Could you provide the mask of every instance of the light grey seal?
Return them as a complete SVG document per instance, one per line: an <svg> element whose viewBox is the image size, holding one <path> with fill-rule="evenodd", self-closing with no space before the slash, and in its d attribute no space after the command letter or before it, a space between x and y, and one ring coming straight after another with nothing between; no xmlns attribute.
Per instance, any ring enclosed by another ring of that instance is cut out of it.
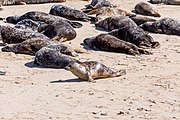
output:
<svg viewBox="0 0 180 120"><path fill-rule="evenodd" d="M76 76L81 79L86 80L89 82L95 82L94 79L101 78L105 78L116 77L121 76L126 74L126 71L124 69L116 71L111 69L103 64L96 61L90 61L82 62L78 61L74 61L72 62L65 67L66 70L70 71Z"/></svg>
<svg viewBox="0 0 180 120"><path fill-rule="evenodd" d="M158 17L162 16L151 6L153 5L150 4L145 2L142 2L138 3L135 7L135 12L139 14L151 16Z"/></svg>

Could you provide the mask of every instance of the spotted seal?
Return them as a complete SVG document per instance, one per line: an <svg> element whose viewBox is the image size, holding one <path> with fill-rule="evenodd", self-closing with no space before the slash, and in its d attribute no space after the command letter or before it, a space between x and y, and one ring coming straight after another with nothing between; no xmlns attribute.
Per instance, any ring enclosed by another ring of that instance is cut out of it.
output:
<svg viewBox="0 0 180 120"><path fill-rule="evenodd" d="M34 21L30 19L25 19L20 21L15 25L15 28L26 29L26 30L39 31L39 28L40 30L42 26L44 26L49 25L41 21Z"/></svg>
<svg viewBox="0 0 180 120"><path fill-rule="evenodd" d="M156 21L156 19L148 17L141 15L130 15L129 18L131 18L138 26L146 22L152 22Z"/></svg>
<svg viewBox="0 0 180 120"><path fill-rule="evenodd" d="M36 32L25 30L14 28L14 27L7 24L3 24L5 25L0 25L0 32L2 39L3 43L7 43L9 44L16 43L20 43L28 39L33 38L41 38L47 40L51 39L49 38L43 34Z"/></svg>
<svg viewBox="0 0 180 120"><path fill-rule="evenodd" d="M75 50L69 46L62 44L60 44L54 41L41 39L42 38L31 38L33 39L28 39L20 43L15 44L11 44L7 45L1 49L4 52L14 52L16 54L23 54L32 55L34 56L36 52L42 48L42 47L46 47L54 50L59 51L64 54L70 55L75 57L75 56L79 55L75 52Z"/></svg>
<svg viewBox="0 0 180 120"><path fill-rule="evenodd" d="M164 3L162 4L173 5L180 5L180 0L150 0L150 3L155 4Z"/></svg>
<svg viewBox="0 0 180 120"><path fill-rule="evenodd" d="M95 79L100 78L105 78L116 77L121 76L126 74L126 71L124 69L116 71L111 69L103 64L96 61L90 61L82 62L78 61L74 61L72 62L65 67L66 70L70 71L76 76L81 79L86 80L89 82L95 82L94 78Z"/></svg>
<svg viewBox="0 0 180 120"><path fill-rule="evenodd" d="M46 47L41 48L39 51L36 52L34 62L35 64L43 67L51 68L55 68L59 69L64 68L70 63L73 61L76 61L76 59L70 57L70 56L63 54L59 51Z"/></svg>
<svg viewBox="0 0 180 120"><path fill-rule="evenodd" d="M147 22L141 25L141 29L142 28L147 31L149 31L155 33L165 34L172 35L176 35L180 36L180 21L174 18L164 18L157 21L153 22Z"/></svg>
<svg viewBox="0 0 180 120"><path fill-rule="evenodd" d="M82 26L82 24L78 22L73 22L64 18L63 18L59 16L51 15L47 13L43 12L35 11L31 11L29 12L28 12L20 16L14 15L16 16L10 16L6 18L6 20L7 22L15 24L20 21L26 19L30 19L36 21L40 21L44 22L48 24L51 24L57 21L65 23L63 22L65 22L69 23L72 27L77 28L83 27Z"/></svg>
<svg viewBox="0 0 180 120"><path fill-rule="evenodd" d="M137 4L134 9L135 9L135 12L139 14L151 16L158 17L162 16L151 6L153 5L150 4L145 2L141 2Z"/></svg>
<svg viewBox="0 0 180 120"><path fill-rule="evenodd" d="M95 37L89 38L88 38L84 40L84 43L89 46L89 47L94 49L106 51L113 52L124 53L132 55L147 54L147 55L151 54L153 54L149 52L141 48L140 48L133 44L119 39L111 35L107 34L101 34Z"/></svg>
<svg viewBox="0 0 180 120"><path fill-rule="evenodd" d="M56 4L52 6L49 13L50 14L66 18L70 20L74 20L85 21L90 21L91 19L87 14L81 11L70 7L65 5L60 4Z"/></svg>

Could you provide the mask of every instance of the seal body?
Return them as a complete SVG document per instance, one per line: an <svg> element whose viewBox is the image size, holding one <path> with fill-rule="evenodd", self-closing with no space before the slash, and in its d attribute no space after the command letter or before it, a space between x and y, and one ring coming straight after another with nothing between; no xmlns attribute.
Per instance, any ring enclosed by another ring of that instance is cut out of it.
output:
<svg viewBox="0 0 180 120"><path fill-rule="evenodd" d="M79 10L74 9L68 6L64 5L61 4L61 5L56 4L52 6L49 13L53 15L54 15L66 18L72 20L88 21L90 20L90 17L85 13Z"/></svg>
<svg viewBox="0 0 180 120"><path fill-rule="evenodd" d="M180 5L180 0L150 0L150 3L155 4L164 3L162 4L173 5Z"/></svg>
<svg viewBox="0 0 180 120"><path fill-rule="evenodd" d="M131 26L132 27L137 26L135 22L128 17L122 16L111 16L113 17L109 17L105 19L100 21L97 23L96 22L96 27L100 27L104 28L108 30L112 30L121 28L125 26Z"/></svg>
<svg viewBox="0 0 180 120"><path fill-rule="evenodd" d="M135 12L140 14L145 15L157 17L158 17L162 16L151 6L151 4L145 2L142 2L138 3L135 7Z"/></svg>
<svg viewBox="0 0 180 120"><path fill-rule="evenodd" d="M131 18L138 26L146 22L153 22L157 20L149 17L148 17L140 15L130 15L129 18Z"/></svg>
<svg viewBox="0 0 180 120"><path fill-rule="evenodd" d="M46 47L41 48L39 51L36 52L35 57L34 63L43 67L51 68L55 68L59 69L64 68L70 63L73 61L77 61L75 59L70 57L70 56L63 54L59 51Z"/></svg>
<svg viewBox="0 0 180 120"><path fill-rule="evenodd" d="M43 34L36 32L25 30L15 28L9 25L0 25L0 31L3 43L7 43L9 44L16 43L20 43L28 39L35 38L41 38L47 40L51 39L49 38Z"/></svg>
<svg viewBox="0 0 180 120"><path fill-rule="evenodd" d="M3 0L3 5L7 5L5 6L10 5L19 5L32 4L38 4L43 3L56 2L64 2L67 0Z"/></svg>
<svg viewBox="0 0 180 120"><path fill-rule="evenodd" d="M106 7L103 7L93 10L87 14L96 14L96 22L98 22L108 17L115 16L129 16L131 13L125 11L117 8Z"/></svg>
<svg viewBox="0 0 180 120"><path fill-rule="evenodd" d="M48 25L44 28L42 29L41 27L41 31L43 31L42 33L52 39L56 41L57 41L61 42L59 43L71 40L75 38L77 34L76 32L70 24L66 22L63 21L59 22L61 21L57 21L53 23Z"/></svg>
<svg viewBox="0 0 180 120"><path fill-rule="evenodd" d="M146 54L148 54L146 55L151 54L151 53L141 48L139 48L135 45L131 43L121 40L111 35L107 34L101 34L93 38L89 38L84 40L84 43L90 47L91 48L92 48L105 51L113 52L124 53L132 55Z"/></svg>
<svg viewBox="0 0 180 120"><path fill-rule="evenodd" d="M40 21L44 22L48 24L51 24L57 21L61 22L65 22L69 23L72 27L77 28L83 27L82 26L82 24L77 22L71 22L71 21L61 17L48 14L43 12L35 11L32 11L28 12L21 16L10 16L6 18L6 20L7 22L15 24L20 21L26 19L30 19L36 21Z"/></svg>
<svg viewBox="0 0 180 120"><path fill-rule="evenodd" d="M90 61L84 62L74 61L69 64L69 65L65 67L65 69L70 71L76 76L81 79L86 80L89 82L95 82L94 79L99 78L105 78L116 77L121 76L126 74L126 71L122 69L123 70L116 71L111 69L103 64L96 61Z"/></svg>
<svg viewBox="0 0 180 120"><path fill-rule="evenodd" d="M42 48L42 47L46 47L53 50L58 51L59 51L64 54L72 56L78 56L78 55L74 50L74 49L69 46L62 44L58 44L57 42L49 40L45 40L40 38L34 38L32 39L28 39L20 43L15 44L11 44L7 45L1 49L4 52L13 52L17 54L23 54L32 55L34 56L36 52Z"/></svg>
<svg viewBox="0 0 180 120"><path fill-rule="evenodd" d="M164 18L157 21L153 22L148 22L141 25L141 28L145 29L144 30L156 33L165 34L172 35L176 35L180 36L180 21L176 19L172 18Z"/></svg>
<svg viewBox="0 0 180 120"><path fill-rule="evenodd" d="M26 19L19 21L15 26L15 28L26 29L27 30L38 31L38 29L42 26L47 25L49 25L45 23L40 21L34 21L30 19Z"/></svg>

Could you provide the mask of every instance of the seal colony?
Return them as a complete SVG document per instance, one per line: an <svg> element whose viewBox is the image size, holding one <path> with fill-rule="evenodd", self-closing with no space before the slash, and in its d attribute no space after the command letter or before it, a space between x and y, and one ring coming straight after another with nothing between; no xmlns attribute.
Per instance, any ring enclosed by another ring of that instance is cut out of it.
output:
<svg viewBox="0 0 180 120"><path fill-rule="evenodd" d="M83 62L77 59L78 53L83 53L83 50L78 50L62 43L70 40L74 40L77 35L75 28L80 28L84 26L81 23L72 21L73 20L79 21L94 22L96 28L100 27L110 31L103 34L100 34L96 36L91 36L82 40L84 44L95 50L100 50L110 52L122 53L130 55L149 55L153 54L150 50L146 50L146 48L156 48L160 46L159 42L154 40L152 36L143 30L145 30L150 32L167 34L180 36L180 23L178 20L171 18L164 18L157 20L156 18L148 17L149 16L158 17L162 16L149 3L141 2L137 4L134 8L136 13L142 15L137 15L134 13L128 12L119 8L117 5L112 4L110 0L92 0L90 4L84 7L87 7L81 10L75 9L66 5L62 4L56 4L51 7L48 14L44 12L38 11L29 11L20 16L16 15L12 16L8 16L6 19L7 24L0 25L0 33L2 40L5 45L1 50L4 52L13 52L16 54L25 54L35 56L34 60L34 64L44 67L51 68L61 69L65 69L72 72L76 76L81 79L91 82L95 82L94 79L116 77L121 76L126 74L126 70L122 69L117 71L113 70L101 63L97 61L87 61ZM65 0L28 0L30 1L22 0L15 0L11 1L5 0L6 1L1 1L0 5L23 4L28 4L52 2L65 2ZM90 15L95 13L95 19Z"/></svg>

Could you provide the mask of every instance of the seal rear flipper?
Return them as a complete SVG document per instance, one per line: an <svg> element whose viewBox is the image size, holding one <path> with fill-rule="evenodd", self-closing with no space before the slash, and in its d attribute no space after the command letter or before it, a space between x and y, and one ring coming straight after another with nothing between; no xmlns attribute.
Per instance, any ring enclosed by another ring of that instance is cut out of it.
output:
<svg viewBox="0 0 180 120"><path fill-rule="evenodd" d="M148 51L141 48L138 48L138 51L142 54L148 55L152 55L153 53Z"/></svg>
<svg viewBox="0 0 180 120"><path fill-rule="evenodd" d="M121 76L126 74L126 70L123 69L121 70L116 71L115 77Z"/></svg>
<svg viewBox="0 0 180 120"><path fill-rule="evenodd" d="M74 28L81 28L83 25L81 23L77 22L69 22L71 21L67 22Z"/></svg>

